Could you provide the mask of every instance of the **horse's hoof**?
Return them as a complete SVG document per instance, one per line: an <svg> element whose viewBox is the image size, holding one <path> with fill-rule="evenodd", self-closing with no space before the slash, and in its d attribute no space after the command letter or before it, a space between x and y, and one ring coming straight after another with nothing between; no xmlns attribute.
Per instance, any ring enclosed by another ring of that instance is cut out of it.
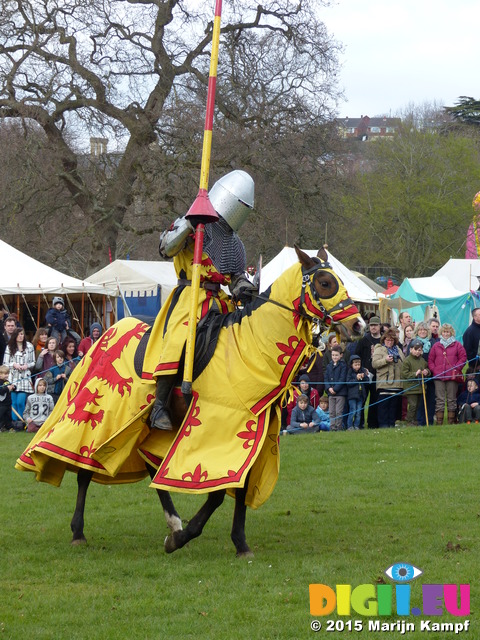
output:
<svg viewBox="0 0 480 640"><path fill-rule="evenodd" d="M73 546L83 545L87 543L87 541L85 537L83 536L80 538L72 539L71 544Z"/></svg>
<svg viewBox="0 0 480 640"><path fill-rule="evenodd" d="M170 553L174 552L178 548L175 543L173 533L165 537L164 544L164 548L166 552L166 553Z"/></svg>
<svg viewBox="0 0 480 640"><path fill-rule="evenodd" d="M249 559L254 558L254 554L249 548L249 550L241 552L237 552L236 557L238 558L245 559Z"/></svg>

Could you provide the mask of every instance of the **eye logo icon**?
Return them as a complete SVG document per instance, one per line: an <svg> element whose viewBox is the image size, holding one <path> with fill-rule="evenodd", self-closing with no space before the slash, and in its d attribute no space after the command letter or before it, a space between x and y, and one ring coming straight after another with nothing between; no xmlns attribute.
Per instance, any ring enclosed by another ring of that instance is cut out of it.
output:
<svg viewBox="0 0 480 640"><path fill-rule="evenodd" d="M413 580L422 575L423 571L413 565L406 563L395 563L386 569L385 573L388 577L396 582L400 583L404 583L409 582Z"/></svg>

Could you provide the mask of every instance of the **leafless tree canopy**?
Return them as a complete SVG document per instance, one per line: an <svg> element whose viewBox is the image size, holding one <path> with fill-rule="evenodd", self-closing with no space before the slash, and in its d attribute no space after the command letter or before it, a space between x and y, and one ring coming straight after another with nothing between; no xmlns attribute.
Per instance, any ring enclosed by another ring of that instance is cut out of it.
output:
<svg viewBox="0 0 480 640"><path fill-rule="evenodd" d="M87 241L84 270L90 272L106 262L108 246L114 255L137 234L150 234L172 216L185 210L193 199L199 171L204 109L209 68L214 2L209 15L204 3L180 0L0 0L0 114L4 123L12 120L42 144L44 174L51 176L47 191L58 190L54 202L70 209L72 230ZM216 176L233 167L251 168L265 190L265 202L275 202L285 216L294 214L289 210L296 200L310 216L325 196L325 184L336 173L324 157L334 141L326 123L335 98L336 43L330 38L318 16L319 0L268 0L261 5L249 0L226 0L223 7L212 172ZM85 153L91 135L109 139L108 157L92 161ZM26 186L15 205L22 211L31 194ZM32 176L38 174L38 167L25 177L35 190L42 189ZM268 190L275 192L274 201L268 196ZM307 200L318 197L315 206Z"/></svg>

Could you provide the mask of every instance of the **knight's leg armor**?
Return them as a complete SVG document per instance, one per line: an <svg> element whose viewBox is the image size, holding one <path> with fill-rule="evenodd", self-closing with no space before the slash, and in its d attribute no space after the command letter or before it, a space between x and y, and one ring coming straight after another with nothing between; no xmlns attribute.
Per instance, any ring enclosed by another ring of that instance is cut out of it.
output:
<svg viewBox="0 0 480 640"><path fill-rule="evenodd" d="M168 376L160 376L157 378L156 393L156 399L150 415L150 424L152 428L164 430L172 430L173 426L169 412L167 408L169 398L175 382L175 375Z"/></svg>

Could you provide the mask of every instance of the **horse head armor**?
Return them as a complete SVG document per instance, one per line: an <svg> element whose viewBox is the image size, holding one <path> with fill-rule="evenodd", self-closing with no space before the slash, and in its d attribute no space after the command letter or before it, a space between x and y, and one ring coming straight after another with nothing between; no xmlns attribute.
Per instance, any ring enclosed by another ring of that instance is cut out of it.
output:
<svg viewBox="0 0 480 640"><path fill-rule="evenodd" d="M311 257L295 246L296 253L302 266L302 289L300 299L299 314L310 319L319 331L321 323L336 329L340 327L349 339L362 334L365 326L358 309L350 297L342 281L332 268L326 252L323 248L319 250L316 257Z"/></svg>

